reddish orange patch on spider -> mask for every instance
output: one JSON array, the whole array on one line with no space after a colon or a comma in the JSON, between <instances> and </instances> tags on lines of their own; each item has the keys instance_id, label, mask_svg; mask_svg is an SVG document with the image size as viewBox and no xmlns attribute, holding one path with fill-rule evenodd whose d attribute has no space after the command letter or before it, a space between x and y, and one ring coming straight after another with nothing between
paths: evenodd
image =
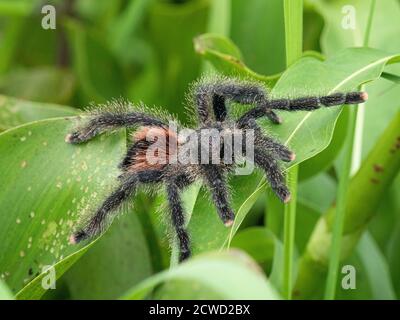
<instances>
[{"instance_id":1,"label":"reddish orange patch on spider","mask_svg":"<svg viewBox=\"0 0 400 320\"><path fill-rule=\"evenodd\" d=\"M131 171L154 170L162 169L165 165L169 163L171 153L172 154L176 154L178 142L176 133L167 128L146 126L141 128L133 134L134 143L143 142L143 147L140 148L132 160L132 165L127 169Z\"/></svg>"}]
</instances>

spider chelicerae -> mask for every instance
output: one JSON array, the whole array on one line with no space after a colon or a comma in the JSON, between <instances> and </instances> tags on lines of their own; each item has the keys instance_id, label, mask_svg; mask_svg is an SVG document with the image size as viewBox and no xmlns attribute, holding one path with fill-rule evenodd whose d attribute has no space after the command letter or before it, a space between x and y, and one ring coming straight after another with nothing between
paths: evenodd
<instances>
[{"instance_id":1,"label":"spider chelicerae","mask_svg":"<svg viewBox=\"0 0 400 320\"><path fill-rule=\"evenodd\" d=\"M233 151L226 157L223 139L218 138L218 152L210 147L210 140L194 139L181 139L166 120L146 112L131 110L98 110L89 116L83 125L66 136L66 142L74 144L83 143L106 131L126 127L136 127L132 142L120 166L122 173L119 179L119 186L111 193L83 226L70 237L71 244L93 237L103 232L106 219L114 212L144 184L165 184L172 224L179 243L179 260L183 261L190 256L190 238L185 228L185 218L181 198L182 191L197 179L202 179L208 187L220 218L227 227L232 226L235 216L229 202L226 177L237 166L239 157ZM260 83L232 78L216 77L210 81L200 81L192 87L191 101L197 111L198 124L190 136L196 136L205 130L211 130L223 137L252 132L254 138L251 142L253 146L251 160L246 153L248 139L241 139L241 150L246 158L263 170L274 193L285 203L290 200L290 193L279 165L279 161L290 162L295 159L295 154L284 145L265 135L255 120L266 116L274 125L282 122L274 110L294 111L303 110L312 111L323 106L328 107L346 104L358 104L367 100L367 92L336 93L325 96L311 96L292 99L269 99L264 87ZM227 102L253 105L253 108L245 112L235 120L228 115ZM194 146L197 155L188 162L187 152L188 148L183 146L187 141ZM164 139L164 146L160 146L155 152L149 152L154 145ZM205 154L208 161L199 160ZM167 161L154 161L159 158ZM214 161L216 154L219 161Z\"/></svg>"}]
</instances>

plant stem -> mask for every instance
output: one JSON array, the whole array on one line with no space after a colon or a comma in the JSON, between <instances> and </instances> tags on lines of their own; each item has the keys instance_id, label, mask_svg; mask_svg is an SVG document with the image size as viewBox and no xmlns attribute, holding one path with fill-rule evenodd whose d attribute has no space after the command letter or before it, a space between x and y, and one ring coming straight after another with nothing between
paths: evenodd
<instances>
[{"instance_id":1,"label":"plant stem","mask_svg":"<svg viewBox=\"0 0 400 320\"><path fill-rule=\"evenodd\" d=\"M231 17L231 0L219 0L217 1L212 1L210 5L209 16L207 31L209 33L218 34L229 38L230 31ZM201 67L203 73L211 73L215 71L211 63L205 60L204 60L202 64L202 69Z\"/></svg>"},{"instance_id":2,"label":"plant stem","mask_svg":"<svg viewBox=\"0 0 400 320\"><path fill-rule=\"evenodd\" d=\"M284 235L283 272L284 272L283 279L283 295L285 298L290 300L292 298L293 276L292 274L293 268L294 246L295 236L296 206L297 194L297 188L298 166L295 166L289 170L287 178L289 188L291 192L291 202L285 206L284 213Z\"/></svg>"},{"instance_id":3,"label":"plant stem","mask_svg":"<svg viewBox=\"0 0 400 320\"><path fill-rule=\"evenodd\" d=\"M211 4L209 21L208 22L208 26L207 33L214 33L222 35L228 37L230 33L231 15L231 0L219 0L217 1L213 1Z\"/></svg>"},{"instance_id":4,"label":"plant stem","mask_svg":"<svg viewBox=\"0 0 400 320\"><path fill-rule=\"evenodd\" d=\"M346 209L352 166L358 169L359 165L358 163L354 165L354 160L361 157L353 157L353 152L355 145L356 132L362 132L361 128L357 128L357 124L362 125L363 121L357 121L358 115L361 110L355 108L351 108L349 114L348 131L344 147L344 158L341 171L339 177L339 183L337 197L337 205L332 234L331 243L329 266L325 292L325 299L332 300L335 298L336 286L341 254L341 246L345 217ZM364 42L364 46L367 47L368 45L373 17L376 1L372 0L369 14ZM359 146L356 150L361 154L361 147Z\"/></svg>"},{"instance_id":5,"label":"plant stem","mask_svg":"<svg viewBox=\"0 0 400 320\"><path fill-rule=\"evenodd\" d=\"M291 195L291 201L284 207L284 244L283 263L284 267L283 274L283 296L287 299L291 299L293 282L292 276L295 230L296 210L298 166L294 166L287 172L287 182ZM286 49L286 65L288 67L301 57L302 51L303 1L284 0L285 41Z\"/></svg>"}]
</instances>

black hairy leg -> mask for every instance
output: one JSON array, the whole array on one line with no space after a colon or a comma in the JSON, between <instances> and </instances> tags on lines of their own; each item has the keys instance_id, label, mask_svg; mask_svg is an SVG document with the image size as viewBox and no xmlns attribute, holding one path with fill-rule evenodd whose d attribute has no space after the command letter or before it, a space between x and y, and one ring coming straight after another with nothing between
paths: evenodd
<instances>
[{"instance_id":1,"label":"black hairy leg","mask_svg":"<svg viewBox=\"0 0 400 320\"><path fill-rule=\"evenodd\" d=\"M72 243L78 243L84 240L95 237L103 232L105 223L109 215L116 211L120 206L134 194L139 184L144 183L159 182L162 178L162 172L155 170L148 170L135 173L126 173L120 176L120 185L111 195L107 197L92 217L88 221L83 228L77 231L71 236L70 241Z\"/></svg>"},{"instance_id":2,"label":"black hairy leg","mask_svg":"<svg viewBox=\"0 0 400 320\"><path fill-rule=\"evenodd\" d=\"M190 247L190 241L189 236L185 228L185 219L180 194L180 189L176 181L173 179L167 182L167 197L170 209L172 223L176 233L177 239L179 243L179 261L181 262L188 258L191 254Z\"/></svg>"},{"instance_id":3,"label":"black hairy leg","mask_svg":"<svg viewBox=\"0 0 400 320\"><path fill-rule=\"evenodd\" d=\"M209 164L202 166L203 175L209 187L212 197L214 203L217 209L218 214L224 225L228 227L232 225L234 221L235 216L230 206L228 198L228 191L226 185L226 179L221 169Z\"/></svg>"},{"instance_id":4,"label":"black hairy leg","mask_svg":"<svg viewBox=\"0 0 400 320\"><path fill-rule=\"evenodd\" d=\"M295 153L288 148L284 145L276 141L272 138L264 134L259 126L254 119L250 119L246 127L254 130L255 143L255 147L257 147L260 149L267 150L271 153L277 158L285 162L290 162L295 160ZM245 149L245 144L242 148Z\"/></svg>"},{"instance_id":5,"label":"black hairy leg","mask_svg":"<svg viewBox=\"0 0 400 320\"><path fill-rule=\"evenodd\" d=\"M264 105L267 100L265 90L261 85L250 83L242 83L230 80L223 80L219 83L204 83L200 84L196 87L194 97L197 108L199 118L202 123L208 123L211 119L209 112L211 106L214 113L215 121L224 121L227 115L226 102L227 100L243 104L255 104L260 107ZM281 120L277 114L271 110L268 110L265 114L273 123L280 124Z\"/></svg>"},{"instance_id":6,"label":"black hairy leg","mask_svg":"<svg viewBox=\"0 0 400 320\"><path fill-rule=\"evenodd\" d=\"M141 126L147 126L164 127L168 125L161 120L141 112L124 112L126 113L118 112L104 111L92 116L91 116L87 123L82 127L66 136L65 141L69 143L76 144L85 142L106 131L124 127Z\"/></svg>"},{"instance_id":7,"label":"black hairy leg","mask_svg":"<svg viewBox=\"0 0 400 320\"><path fill-rule=\"evenodd\" d=\"M134 142L128 149L127 153L125 157L119 165L119 169L126 170L131 166L135 165L137 155L139 155L141 151L145 149L150 146L151 143L147 141L143 140L139 140L139 141Z\"/></svg>"},{"instance_id":8,"label":"black hairy leg","mask_svg":"<svg viewBox=\"0 0 400 320\"><path fill-rule=\"evenodd\" d=\"M275 158L263 150L256 147L254 151L254 163L259 167L264 170L268 181L271 187L274 192L282 202L286 203L290 201L290 192L285 183L285 179L277 162Z\"/></svg>"},{"instance_id":9,"label":"black hairy leg","mask_svg":"<svg viewBox=\"0 0 400 320\"><path fill-rule=\"evenodd\" d=\"M259 118L264 116L268 116L268 113L272 110L299 111L312 111L324 107L328 107L337 106L345 104L359 104L365 102L368 98L367 92L351 92L349 93L336 93L326 96L317 97L319 96L304 97L293 99L280 99L267 101L262 105L250 110L240 117L240 118L237 122L240 127L246 127L246 126L250 120Z\"/></svg>"}]
</instances>

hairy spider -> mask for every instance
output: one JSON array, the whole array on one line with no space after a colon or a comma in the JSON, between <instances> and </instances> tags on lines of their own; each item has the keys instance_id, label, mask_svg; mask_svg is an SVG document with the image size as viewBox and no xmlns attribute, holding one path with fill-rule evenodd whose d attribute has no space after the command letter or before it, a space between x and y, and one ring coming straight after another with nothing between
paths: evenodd
<instances>
[{"instance_id":1,"label":"hairy spider","mask_svg":"<svg viewBox=\"0 0 400 320\"><path fill-rule=\"evenodd\" d=\"M76 144L85 142L106 131L123 127L139 127L134 134L133 142L120 166L122 172L119 186L102 204L81 229L72 235L70 240L72 244L96 236L104 230L104 221L126 200L133 195L141 184L165 183L167 197L173 226L179 243L179 260L183 261L190 256L190 245L189 236L185 228L185 219L180 195L183 189L200 177L209 189L221 220L228 227L232 225L235 215L230 205L225 176L237 165L237 157L233 155L229 163L220 148L218 152L220 163L198 161L194 163L181 161L170 161L172 152L168 146L174 145L179 154L183 142L166 121L145 112L128 110L124 111L100 110L90 116L83 126L66 136L66 142ZM232 135L238 132L252 130L254 135L254 152L251 161L264 171L274 193L285 203L290 200L290 194L279 166L278 160L289 162L294 160L295 154L285 146L264 134L255 120L265 116L275 124L280 124L281 120L274 110L296 111L301 110L311 111L323 106L328 107L346 104L356 104L364 102L367 98L367 92L334 93L326 96L312 96L293 99L269 99L263 86L259 83L229 78L217 78L212 81L199 81L193 88L191 99L197 110L198 126L194 131L195 135L205 129L212 129L223 135ZM236 119L229 118L226 105L228 101L243 104L251 104L255 106ZM166 142L166 146L159 148L157 152L151 154L164 157L168 161L162 162L154 161L147 151L162 137ZM197 140L200 144L198 149L203 156L205 149L209 150L209 141ZM247 140L242 140L243 152ZM210 157L216 155L211 152Z\"/></svg>"}]
</instances>

